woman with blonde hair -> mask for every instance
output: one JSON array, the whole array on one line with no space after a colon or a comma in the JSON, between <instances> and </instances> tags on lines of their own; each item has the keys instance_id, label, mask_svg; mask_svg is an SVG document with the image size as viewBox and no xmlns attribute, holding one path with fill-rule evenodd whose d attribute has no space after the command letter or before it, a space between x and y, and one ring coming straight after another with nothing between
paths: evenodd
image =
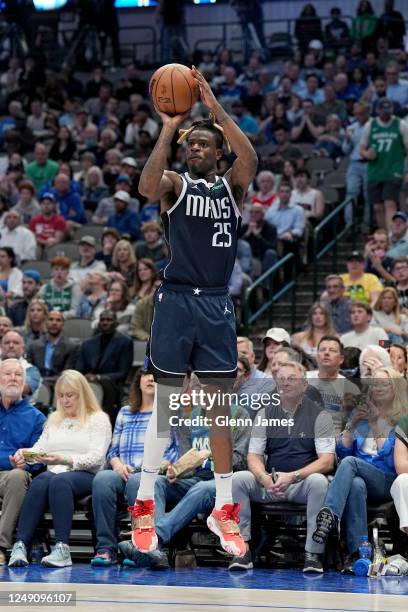
<instances>
[{"instance_id":1,"label":"woman with blonde hair","mask_svg":"<svg viewBox=\"0 0 408 612\"><path fill-rule=\"evenodd\" d=\"M314 357L317 352L317 347L320 341L323 336L338 336L333 326L330 314L327 308L322 303L316 303L309 310L307 319L306 328L303 332L295 333L292 337L292 344L298 346L308 355Z\"/></svg>"},{"instance_id":2,"label":"woman with blonde hair","mask_svg":"<svg viewBox=\"0 0 408 612\"><path fill-rule=\"evenodd\" d=\"M405 314L401 314L397 292L394 288L388 287L381 292L373 308L373 316L372 323L384 329L392 343L403 344L408 338L408 318Z\"/></svg>"},{"instance_id":3,"label":"woman with blonde hair","mask_svg":"<svg viewBox=\"0 0 408 612\"><path fill-rule=\"evenodd\" d=\"M35 478L29 488L22 506L17 531L17 540L12 549L9 566L28 566L28 553L34 534L48 505L53 518L56 543L52 553L42 558L42 565L50 567L63 567L72 565L69 546L69 540L75 499L91 494L93 477L104 465L106 452L111 441L111 428L108 416L102 411L90 386L86 379L79 371L67 370L58 378L55 388L57 403L56 411L48 418L42 434L32 449L21 449L15 454L26 461L44 464L48 469Z\"/></svg>"},{"instance_id":4,"label":"woman with blonde hair","mask_svg":"<svg viewBox=\"0 0 408 612\"><path fill-rule=\"evenodd\" d=\"M341 462L329 487L324 504L317 515L315 532L312 537L315 542L321 544L325 543L331 531L337 528L341 520L345 522L348 553L343 570L344 573L352 573L353 562L358 558L359 543L367 531L367 501L376 504L391 500L391 487L396 477L394 458L395 436L395 426L407 412L407 383L403 376L391 367L382 367L374 371L369 385L367 394L362 396L337 441L337 454Z\"/></svg>"},{"instance_id":5,"label":"woman with blonde hair","mask_svg":"<svg viewBox=\"0 0 408 612\"><path fill-rule=\"evenodd\" d=\"M46 324L49 310L45 301L40 298L32 298L27 309L24 325L21 329L21 334L26 345L30 342L41 338L46 335Z\"/></svg>"},{"instance_id":6,"label":"woman with blonde hair","mask_svg":"<svg viewBox=\"0 0 408 612\"><path fill-rule=\"evenodd\" d=\"M136 257L131 244L128 240L122 239L117 242L114 248L112 256L112 271L119 272L125 281L131 292L134 285L137 273Z\"/></svg>"},{"instance_id":7,"label":"woman with blonde hair","mask_svg":"<svg viewBox=\"0 0 408 612\"><path fill-rule=\"evenodd\" d=\"M94 212L96 209L98 204L101 200L109 195L109 191L104 182L102 170L97 166L93 165L86 172L84 180L83 199L85 208Z\"/></svg>"}]
</instances>

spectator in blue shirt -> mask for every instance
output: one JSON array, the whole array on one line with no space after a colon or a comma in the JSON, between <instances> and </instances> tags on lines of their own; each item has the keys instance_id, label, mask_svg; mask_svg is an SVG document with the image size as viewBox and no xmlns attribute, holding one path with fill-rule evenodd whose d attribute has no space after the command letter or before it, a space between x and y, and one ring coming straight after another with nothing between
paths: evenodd
<instances>
[{"instance_id":1,"label":"spectator in blue shirt","mask_svg":"<svg viewBox=\"0 0 408 612\"><path fill-rule=\"evenodd\" d=\"M286 182L281 182L278 193L279 197L279 201L271 205L267 211L264 219L276 227L280 248L283 255L290 253L294 253L297 264L299 257L299 246L305 230L305 212L298 204L290 204L292 189L290 184ZM291 272L292 265L289 261L289 265L284 268L285 279L289 279Z\"/></svg>"},{"instance_id":2,"label":"spectator in blue shirt","mask_svg":"<svg viewBox=\"0 0 408 612\"><path fill-rule=\"evenodd\" d=\"M38 368L29 363L23 356L25 352L25 346L23 338L21 334L14 330L8 330L3 336L1 342L1 351L2 359L17 359L22 366L25 372L25 376L24 395L30 395L33 401L41 383L41 376Z\"/></svg>"},{"instance_id":3,"label":"spectator in blue shirt","mask_svg":"<svg viewBox=\"0 0 408 612\"><path fill-rule=\"evenodd\" d=\"M0 365L0 495L2 499L2 508L0 522L0 566L6 563L5 552L12 544L13 534L23 500L25 496L30 480L30 471L35 471L35 467L29 466L23 461L14 456L18 448L29 448L33 446L41 434L45 420L45 416L30 404L28 400L22 397L25 381L24 369L18 359L8 359L2 361Z\"/></svg>"},{"instance_id":4,"label":"spectator in blue shirt","mask_svg":"<svg viewBox=\"0 0 408 612\"><path fill-rule=\"evenodd\" d=\"M79 194L73 191L70 186L70 178L65 174L60 173L55 177L54 186L51 192L54 196L59 207L59 213L67 222L67 227L71 230L75 229L78 225L86 223L87 220L85 214L83 203Z\"/></svg>"},{"instance_id":5,"label":"spectator in blue shirt","mask_svg":"<svg viewBox=\"0 0 408 612\"><path fill-rule=\"evenodd\" d=\"M386 66L386 76L387 86L386 95L395 102L398 102L405 111L408 106L408 82L400 80L400 68L397 62L393 61Z\"/></svg>"},{"instance_id":6,"label":"spectator in blue shirt","mask_svg":"<svg viewBox=\"0 0 408 612\"><path fill-rule=\"evenodd\" d=\"M132 385L130 393L129 404L121 409L117 416L111 444L107 454L107 461L109 468L98 473L93 482L93 508L97 539L95 556L90 563L95 566L107 566L117 562L117 540L116 521L117 503L118 497L124 495L128 503L133 503L139 487L144 448L144 442L147 426L151 416L154 398L155 386L153 376L142 369L137 373ZM178 457L177 448L173 442L165 453L165 464L173 463Z\"/></svg>"},{"instance_id":7,"label":"spectator in blue shirt","mask_svg":"<svg viewBox=\"0 0 408 612\"><path fill-rule=\"evenodd\" d=\"M139 215L134 211L129 209L129 204L130 196L127 192L120 190L114 194L114 204L116 212L109 217L107 223L107 227L116 229L120 235L125 234L129 234L132 241L143 239L140 232L140 222Z\"/></svg>"}]
</instances>

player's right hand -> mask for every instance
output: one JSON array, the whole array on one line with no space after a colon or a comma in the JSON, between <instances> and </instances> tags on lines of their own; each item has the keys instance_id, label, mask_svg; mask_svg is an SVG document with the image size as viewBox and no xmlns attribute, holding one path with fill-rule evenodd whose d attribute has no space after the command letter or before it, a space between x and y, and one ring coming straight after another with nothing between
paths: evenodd
<instances>
[{"instance_id":1,"label":"player's right hand","mask_svg":"<svg viewBox=\"0 0 408 612\"><path fill-rule=\"evenodd\" d=\"M172 129L175 130L182 125L185 120L189 117L191 111L185 112L187 113L171 116L160 111L155 107L155 109L162 121L163 125Z\"/></svg>"}]
</instances>

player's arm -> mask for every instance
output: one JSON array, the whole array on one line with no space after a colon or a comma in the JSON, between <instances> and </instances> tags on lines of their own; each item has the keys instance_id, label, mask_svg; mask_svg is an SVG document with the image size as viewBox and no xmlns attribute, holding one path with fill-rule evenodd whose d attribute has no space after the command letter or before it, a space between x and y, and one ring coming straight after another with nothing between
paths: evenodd
<instances>
[{"instance_id":1,"label":"player's arm","mask_svg":"<svg viewBox=\"0 0 408 612\"><path fill-rule=\"evenodd\" d=\"M158 112L162 120L163 124L161 132L153 150L144 167L139 182L139 192L150 201L156 201L161 199L170 193L174 193L178 196L181 190L181 179L176 172L166 170L169 151L173 137L176 131L186 118L188 114L178 115L171 117L164 113Z\"/></svg>"},{"instance_id":2,"label":"player's arm","mask_svg":"<svg viewBox=\"0 0 408 612\"><path fill-rule=\"evenodd\" d=\"M196 79L200 88L200 93L202 101L215 115L216 121L224 130L225 135L229 142L232 150L237 157L231 169L226 175L226 177L232 188L233 193L238 206L242 206L243 200L248 187L255 176L258 163L258 159L256 153L249 140L234 121L222 107L215 97L209 85L202 74L194 67L192 69L193 75Z\"/></svg>"}]
</instances>

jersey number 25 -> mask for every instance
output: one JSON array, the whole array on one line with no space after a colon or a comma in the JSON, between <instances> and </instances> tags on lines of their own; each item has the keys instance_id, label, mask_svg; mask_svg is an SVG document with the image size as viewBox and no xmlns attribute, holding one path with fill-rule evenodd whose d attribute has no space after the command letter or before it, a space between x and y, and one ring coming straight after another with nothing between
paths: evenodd
<instances>
[{"instance_id":1,"label":"jersey number 25","mask_svg":"<svg viewBox=\"0 0 408 612\"><path fill-rule=\"evenodd\" d=\"M223 223L219 222L215 222L214 227L217 231L214 233L212 241L212 246L217 247L230 247L232 244L232 237L230 232L231 224L230 222L225 222Z\"/></svg>"}]
</instances>

